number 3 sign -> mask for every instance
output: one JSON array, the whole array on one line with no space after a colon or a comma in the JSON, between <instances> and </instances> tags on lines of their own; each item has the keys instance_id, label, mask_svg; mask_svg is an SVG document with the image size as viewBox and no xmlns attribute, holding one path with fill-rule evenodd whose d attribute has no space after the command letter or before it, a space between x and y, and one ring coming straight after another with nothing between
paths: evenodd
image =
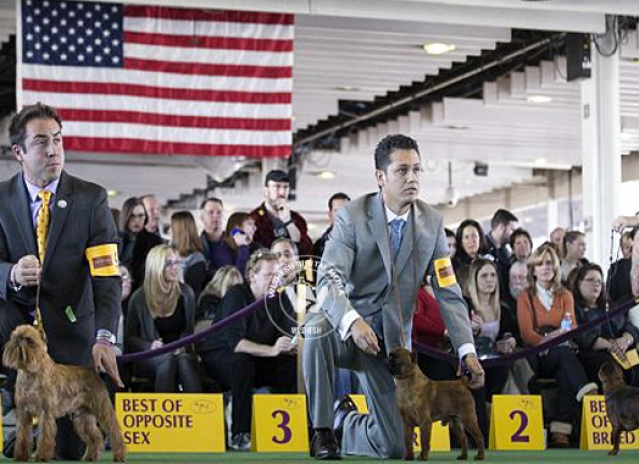
<instances>
[{"instance_id":1,"label":"number 3 sign","mask_svg":"<svg viewBox=\"0 0 639 464\"><path fill-rule=\"evenodd\" d=\"M306 409L306 399L304 395L257 394L253 396L252 437L252 443L253 451L262 452L305 452L309 451L307 418Z\"/></svg>"},{"instance_id":2,"label":"number 3 sign","mask_svg":"<svg viewBox=\"0 0 639 464\"><path fill-rule=\"evenodd\" d=\"M536 395L494 395L492 405L489 442L489 448L493 450L544 450L543 417L541 397Z\"/></svg>"}]
</instances>

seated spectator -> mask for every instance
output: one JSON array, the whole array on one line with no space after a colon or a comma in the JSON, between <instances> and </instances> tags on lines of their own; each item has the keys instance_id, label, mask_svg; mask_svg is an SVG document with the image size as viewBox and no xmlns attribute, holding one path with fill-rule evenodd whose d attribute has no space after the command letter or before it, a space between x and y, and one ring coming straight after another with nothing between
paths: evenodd
<instances>
[{"instance_id":1,"label":"seated spectator","mask_svg":"<svg viewBox=\"0 0 639 464\"><path fill-rule=\"evenodd\" d=\"M297 393L296 348L291 343L291 335L295 327L292 307L286 298L267 299L266 306L228 326L221 332L205 339L199 351L203 366L208 376L220 383L223 388L230 389L232 394L232 432L230 447L235 450L249 451L251 446L252 392L254 388L269 386L279 393ZM258 250L252 254L247 265L246 283L232 287L222 301L220 319L227 317L267 295L278 266L277 259L269 250Z\"/></svg>"},{"instance_id":2,"label":"seated spectator","mask_svg":"<svg viewBox=\"0 0 639 464\"><path fill-rule=\"evenodd\" d=\"M336 212L344 205L351 201L350 197L346 194L342 192L338 192L331 196L328 202L328 212L329 226L318 240L314 243L312 253L315 258L319 259L322 257L325 246L330 236L333 226Z\"/></svg>"},{"instance_id":3,"label":"seated spectator","mask_svg":"<svg viewBox=\"0 0 639 464\"><path fill-rule=\"evenodd\" d=\"M445 228L445 232L450 254L450 259L454 261L457 246L456 245L456 239L455 234L451 229L447 228Z\"/></svg>"},{"instance_id":4,"label":"seated spectator","mask_svg":"<svg viewBox=\"0 0 639 464\"><path fill-rule=\"evenodd\" d=\"M607 281L611 310L629 301L639 294L639 227L635 227L630 232L630 237L632 241L632 252L630 257L621 259L612 264L608 273Z\"/></svg>"},{"instance_id":5,"label":"seated spectator","mask_svg":"<svg viewBox=\"0 0 639 464\"><path fill-rule=\"evenodd\" d=\"M526 346L533 347L564 333L560 327L562 319L570 317L573 329L577 325L572 294L561 285L561 271L559 259L553 246L549 244L544 244L534 251L528 262L529 287L518 297L518 313L517 317L522 338ZM584 396L597 391L597 385L589 382L583 367L570 347L565 344L551 348L537 355L534 360L537 376L557 379L558 394L555 406L555 420L551 422L550 429L551 434L550 445L556 447L569 447L573 421L577 420L581 411L578 406Z\"/></svg>"},{"instance_id":6,"label":"seated spectator","mask_svg":"<svg viewBox=\"0 0 639 464\"><path fill-rule=\"evenodd\" d=\"M482 229L479 223L472 219L466 219L460 225L457 230L456 237L456 250L455 257L453 261L453 265L457 279L463 287L465 280L467 269L471 262L479 257L488 253L486 242Z\"/></svg>"},{"instance_id":7,"label":"seated spectator","mask_svg":"<svg viewBox=\"0 0 639 464\"><path fill-rule=\"evenodd\" d=\"M515 323L511 327L511 332L516 339L519 346L521 346L522 342L517 319L517 300L519 296L528 286L528 268L527 261L513 261L509 267L508 272L508 291L506 296L502 301L502 310L509 312L506 317Z\"/></svg>"},{"instance_id":8,"label":"seated spectator","mask_svg":"<svg viewBox=\"0 0 639 464\"><path fill-rule=\"evenodd\" d=\"M505 274L507 265L510 260L511 252L507 246L510 242L511 236L513 232L518 226L518 218L508 210L502 209L498 209L494 214L491 220L491 230L486 236L486 242L488 250L488 254L492 255L497 266L500 282L505 288Z\"/></svg>"},{"instance_id":9,"label":"seated spectator","mask_svg":"<svg viewBox=\"0 0 639 464\"><path fill-rule=\"evenodd\" d=\"M257 229L255 239L261 246L270 247L275 239L282 237L288 237L295 243L301 256L306 256L312 254L312 242L308 234L306 221L301 215L291 209L289 203L290 181L287 173L280 170L271 170L266 176L264 190L264 202L249 214L254 218Z\"/></svg>"},{"instance_id":10,"label":"seated spectator","mask_svg":"<svg viewBox=\"0 0 639 464\"><path fill-rule=\"evenodd\" d=\"M207 280L210 280L218 269L222 266L227 265L235 265L242 273L245 266L249 251L247 247L236 250L231 249L228 242L225 238L223 223L224 217L222 200L218 198L212 197L203 201L201 205L201 218L204 228L200 236L204 254L207 262ZM241 237L237 237L238 242Z\"/></svg>"},{"instance_id":11,"label":"seated spectator","mask_svg":"<svg viewBox=\"0 0 639 464\"><path fill-rule=\"evenodd\" d=\"M125 351L131 353L152 350L189 335L193 334L195 318L195 301L193 292L190 287L179 282L180 262L177 251L169 245L159 245L151 250L146 260L146 273L144 285L132 295L126 323L125 340ZM201 392L202 390L192 347L178 349L172 352L133 363L133 374L154 380L155 392L169 393L181 391L189 393Z\"/></svg>"},{"instance_id":12,"label":"seated spectator","mask_svg":"<svg viewBox=\"0 0 639 464\"><path fill-rule=\"evenodd\" d=\"M585 257L586 245L584 232L576 231L570 231L565 234L563 246L564 250L564 257L561 261L561 279L563 284L571 286L572 283L568 283L568 277L571 271L583 265L588 263L588 261Z\"/></svg>"},{"instance_id":13,"label":"seated spectator","mask_svg":"<svg viewBox=\"0 0 639 464\"><path fill-rule=\"evenodd\" d=\"M229 265L220 267L211 281L206 286L200 295L198 303L198 309L196 317L196 321L206 320L211 321L218 319L220 304L229 289L236 285L242 284L244 280L242 276L235 266Z\"/></svg>"},{"instance_id":14,"label":"seated spectator","mask_svg":"<svg viewBox=\"0 0 639 464\"><path fill-rule=\"evenodd\" d=\"M607 320L605 324L591 330L575 339L579 349L579 357L590 380L600 384L598 373L601 366L607 361L613 359L611 352L623 359L627 350L634 348L637 340L639 340L639 330L629 322L627 313ZM574 280L573 293L578 323L581 325L606 315L605 293L602 270L597 264L590 263L578 269ZM627 382L639 387L639 365L624 371Z\"/></svg>"},{"instance_id":15,"label":"seated spectator","mask_svg":"<svg viewBox=\"0 0 639 464\"><path fill-rule=\"evenodd\" d=\"M509 313L502 310L500 302L498 268L493 261L482 258L478 258L470 264L464 292L467 301L478 357L483 358L512 353L516 346L516 341L512 334L512 326L515 321L508 320L505 316ZM478 418L487 422L487 414L485 401L492 402L492 395L501 393L508 379L509 369L508 365L485 367L485 384L483 388L485 395L485 400L477 404ZM487 430L483 430L484 434L487 437Z\"/></svg>"},{"instance_id":16,"label":"seated spectator","mask_svg":"<svg viewBox=\"0 0 639 464\"><path fill-rule=\"evenodd\" d=\"M118 330L116 336L116 345L120 354L124 351L124 329L126 317L128 310L129 297L131 296L131 292L132 284L129 270L124 265L120 265L119 267L121 279L122 293L121 297L122 307L122 313L119 319Z\"/></svg>"},{"instance_id":17,"label":"seated spectator","mask_svg":"<svg viewBox=\"0 0 639 464\"><path fill-rule=\"evenodd\" d=\"M242 275L245 273L246 263L251 252L262 247L253 241L256 229L254 219L248 213L242 212L235 212L228 218L226 229L223 236L223 240L236 256L236 266Z\"/></svg>"},{"instance_id":18,"label":"seated spectator","mask_svg":"<svg viewBox=\"0 0 639 464\"><path fill-rule=\"evenodd\" d=\"M146 194L140 197L139 197L144 206L148 216L147 222L145 225L145 230L152 234L162 237L162 207L157 197L153 194Z\"/></svg>"},{"instance_id":19,"label":"seated spectator","mask_svg":"<svg viewBox=\"0 0 639 464\"><path fill-rule=\"evenodd\" d=\"M172 245L178 252L181 263L181 271L184 282L193 289L196 302L206 281L206 261L203 252L202 244L198 236L196 223L192 214L188 211L179 211L172 214L171 219Z\"/></svg>"},{"instance_id":20,"label":"seated spectator","mask_svg":"<svg viewBox=\"0 0 639 464\"><path fill-rule=\"evenodd\" d=\"M533 245L531 236L525 229L519 228L513 232L510 238L510 243L513 253L510 261L527 261L532 251L532 247Z\"/></svg>"},{"instance_id":21,"label":"seated spectator","mask_svg":"<svg viewBox=\"0 0 639 464\"><path fill-rule=\"evenodd\" d=\"M118 252L120 263L127 266L132 276L132 290L136 289L142 285L145 273L144 267L148 253L154 247L164 243L161 238L146 231L144 227L147 221L147 213L141 201L136 197L131 197L124 202L120 216L119 231L121 239Z\"/></svg>"},{"instance_id":22,"label":"seated spectator","mask_svg":"<svg viewBox=\"0 0 639 464\"><path fill-rule=\"evenodd\" d=\"M552 244L560 259L564 257L565 252L563 242L566 231L563 227L556 227L550 234L549 239L550 237L550 243Z\"/></svg>"},{"instance_id":23,"label":"seated spectator","mask_svg":"<svg viewBox=\"0 0 639 464\"><path fill-rule=\"evenodd\" d=\"M623 260L629 258L632 256L633 246L633 239L631 231L627 231L622 234L620 241L620 246Z\"/></svg>"}]
</instances>

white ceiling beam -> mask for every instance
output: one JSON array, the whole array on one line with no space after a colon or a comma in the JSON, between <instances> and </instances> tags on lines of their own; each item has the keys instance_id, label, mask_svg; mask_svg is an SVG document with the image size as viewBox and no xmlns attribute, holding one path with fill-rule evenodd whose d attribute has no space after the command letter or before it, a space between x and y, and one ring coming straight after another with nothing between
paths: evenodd
<instances>
[{"instance_id":1,"label":"white ceiling beam","mask_svg":"<svg viewBox=\"0 0 639 464\"><path fill-rule=\"evenodd\" d=\"M606 14L637 16L639 15L639 6L635 0L555 0L551 2L529 2L506 0L481 0L481 6L488 9L495 9L497 8L536 11L542 10L552 12L584 12ZM402 0L405 1L412 1L420 3L438 3L447 5L468 6L476 6L478 2L475 0Z\"/></svg>"},{"instance_id":2,"label":"white ceiling beam","mask_svg":"<svg viewBox=\"0 0 639 464\"><path fill-rule=\"evenodd\" d=\"M487 8L474 4L468 5L445 5L434 2L422 3L407 1L368 0L277 0L266 2L262 0L190 0L188 6L192 8L229 9L248 11L263 11L338 17L347 18L363 18L438 23L442 25L482 26L495 27L574 31L603 33L605 29L604 15L594 12L573 11L569 13L537 9ZM184 7L184 0L124 0L124 4L139 4ZM106 1L114 4L116 0L108 0Z\"/></svg>"},{"instance_id":3,"label":"white ceiling beam","mask_svg":"<svg viewBox=\"0 0 639 464\"><path fill-rule=\"evenodd\" d=\"M403 20L396 20L392 14L381 18L375 18L369 15L364 5L355 16L335 15L319 16L301 15L296 18L296 28L303 28L304 31L329 29L333 31L347 31L352 34L359 33L373 32L378 36L386 36L391 40L395 37L400 38L409 34L427 37L434 37L453 40L460 37L476 41L487 40L493 40L508 43L511 39L511 26L495 27L486 27L473 24L453 24L449 21L445 23L426 19L414 18L407 22ZM388 6L396 9L398 5L388 2ZM344 5L353 0L343 0Z\"/></svg>"}]
</instances>

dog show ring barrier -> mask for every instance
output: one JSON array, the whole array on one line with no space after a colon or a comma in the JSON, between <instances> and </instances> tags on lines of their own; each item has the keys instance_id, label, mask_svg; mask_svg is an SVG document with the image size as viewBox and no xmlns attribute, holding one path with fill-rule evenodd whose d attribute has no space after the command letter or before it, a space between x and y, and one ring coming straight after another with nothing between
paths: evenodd
<instances>
[{"instance_id":1,"label":"dog show ring barrier","mask_svg":"<svg viewBox=\"0 0 639 464\"><path fill-rule=\"evenodd\" d=\"M287 395L254 395L254 411L252 427L252 452L304 452L309 450L305 395L291 394ZM497 450L513 449L526 450L542 449L543 424L540 395L496 395L491 416L490 449ZM534 355L561 344L606 323L611 319L626 312L638 304L638 300L630 300L609 311L605 315L534 347L527 348L517 352L481 359L481 364L486 367L508 364L522 358ZM610 449L609 439L611 428L605 412L604 396L592 396L583 401L583 422L580 448L585 450L598 449ZM157 349L117 356L119 363L128 363L158 356L196 342L222 330L234 322L251 314L264 305L268 297L258 300L202 331L167 344ZM458 356L413 341L414 349L431 357L452 363L459 363ZM223 408L214 407L214 413L217 432L209 450L222 451L225 447L225 439L218 424L223 423ZM440 426L441 430L434 427L433 450L446 451L450 449L446 428ZM140 425L150 425L136 422L129 432L143 442L133 448L140 452L147 452L142 439L150 433ZM622 449L639 449L639 437L630 432L622 439ZM168 395L152 394L141 394L139 401L158 399ZM222 394L210 394L201 396L213 398L215 406L220 404ZM364 395L358 398L360 412L366 412ZM132 401L132 397L125 393L115 402ZM196 406L202 408L204 403L210 405L209 400L199 399ZM151 421L151 428L155 425L151 416L146 412L141 415ZM125 414L119 403L118 415L121 420ZM420 443L413 444L417 452ZM155 443L167 443L164 439ZM123 424L125 431L130 428Z\"/></svg>"}]
</instances>

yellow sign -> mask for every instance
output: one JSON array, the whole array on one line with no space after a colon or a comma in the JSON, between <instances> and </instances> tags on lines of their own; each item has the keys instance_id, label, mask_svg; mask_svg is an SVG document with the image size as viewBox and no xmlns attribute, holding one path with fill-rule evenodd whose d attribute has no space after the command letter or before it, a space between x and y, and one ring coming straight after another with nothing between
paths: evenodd
<instances>
[{"instance_id":1,"label":"yellow sign","mask_svg":"<svg viewBox=\"0 0 639 464\"><path fill-rule=\"evenodd\" d=\"M252 450L259 452L309 452L306 399L305 395L278 394L255 394L253 398L252 433Z\"/></svg>"},{"instance_id":2,"label":"yellow sign","mask_svg":"<svg viewBox=\"0 0 639 464\"><path fill-rule=\"evenodd\" d=\"M449 425L443 426L440 420L432 424L431 432L430 451L433 452L450 452L450 440ZM421 452L421 435L419 427L415 427L413 434L413 448L414 452Z\"/></svg>"},{"instance_id":3,"label":"yellow sign","mask_svg":"<svg viewBox=\"0 0 639 464\"><path fill-rule=\"evenodd\" d=\"M221 394L162 394L146 393L140 394L116 393L116 414L123 431L125 443L130 452L222 452L226 451L224 438L225 434L223 410L223 398Z\"/></svg>"},{"instance_id":4,"label":"yellow sign","mask_svg":"<svg viewBox=\"0 0 639 464\"><path fill-rule=\"evenodd\" d=\"M450 440L449 427L442 425L441 420L433 424L431 431L431 451L438 452L438 451L449 452L450 450ZM367 404L365 395L359 394L351 394L350 396L357 407L359 413L368 415L369 411ZM419 427L416 427L413 433L413 447L415 452L421 452L421 437Z\"/></svg>"},{"instance_id":5,"label":"yellow sign","mask_svg":"<svg viewBox=\"0 0 639 464\"><path fill-rule=\"evenodd\" d=\"M489 437L489 449L494 450L541 450L545 449L543 425L543 415L541 399L540 395L493 395Z\"/></svg>"},{"instance_id":6,"label":"yellow sign","mask_svg":"<svg viewBox=\"0 0 639 464\"><path fill-rule=\"evenodd\" d=\"M639 355L636 348L631 350L628 350L625 354L625 359L619 358L613 351L611 353L613 357L624 370L627 370L639 364Z\"/></svg>"},{"instance_id":7,"label":"yellow sign","mask_svg":"<svg viewBox=\"0 0 639 464\"><path fill-rule=\"evenodd\" d=\"M582 419L580 443L580 449L585 450L612 450L612 445L611 438L612 426L606 413L605 399L603 395L590 395L583 398L582 405ZM639 438L636 432L622 432L620 438L620 449L639 449Z\"/></svg>"}]
</instances>

